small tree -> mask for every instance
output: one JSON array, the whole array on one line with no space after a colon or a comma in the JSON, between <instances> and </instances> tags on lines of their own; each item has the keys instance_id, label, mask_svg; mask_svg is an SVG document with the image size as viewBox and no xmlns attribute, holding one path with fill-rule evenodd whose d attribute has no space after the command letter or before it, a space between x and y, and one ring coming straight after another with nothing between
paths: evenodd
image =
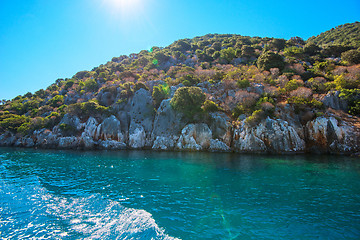
<instances>
[{"instance_id":1,"label":"small tree","mask_svg":"<svg viewBox=\"0 0 360 240\"><path fill-rule=\"evenodd\" d=\"M283 57L278 54L271 52L265 52L261 54L257 61L257 65L259 69L268 71L272 68L279 68L281 71L285 66L285 61L284 63Z\"/></svg>"},{"instance_id":2,"label":"small tree","mask_svg":"<svg viewBox=\"0 0 360 240\"><path fill-rule=\"evenodd\" d=\"M342 60L349 62L351 64L359 64L360 62L360 51L358 50L348 50L350 51L343 52L341 55Z\"/></svg>"},{"instance_id":3,"label":"small tree","mask_svg":"<svg viewBox=\"0 0 360 240\"><path fill-rule=\"evenodd\" d=\"M206 96L199 87L179 87L181 88L177 89L170 103L173 108L177 111L178 111L182 112L185 116L189 118L193 118L194 115L201 112L201 108L206 98Z\"/></svg>"}]
</instances>

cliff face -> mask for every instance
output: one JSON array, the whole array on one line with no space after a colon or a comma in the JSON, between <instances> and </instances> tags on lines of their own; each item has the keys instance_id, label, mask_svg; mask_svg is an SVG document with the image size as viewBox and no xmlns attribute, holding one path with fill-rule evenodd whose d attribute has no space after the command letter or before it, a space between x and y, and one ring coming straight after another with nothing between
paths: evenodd
<instances>
[{"instance_id":1,"label":"cliff face","mask_svg":"<svg viewBox=\"0 0 360 240\"><path fill-rule=\"evenodd\" d=\"M358 125L345 120L341 121L332 116L317 117L303 125L285 114L283 119L273 119L269 117L261 120L258 124L250 126L245 119L239 122L232 122L228 116L221 112L210 113L206 122L192 123L186 122L180 112L176 112L170 105L170 99L163 100L156 112L149 91L141 88L136 92L123 109L118 112L117 116L112 115L99 122L93 117L89 117L84 123L77 116L66 114L58 125L51 130L47 129L36 130L31 136L22 137L8 132L0 136L0 145L5 146L74 149L143 149L193 151L228 151L258 153L292 153L315 152L352 154L360 151L360 133ZM59 128L62 123L72 127L73 132L69 134Z\"/></svg>"}]
</instances>

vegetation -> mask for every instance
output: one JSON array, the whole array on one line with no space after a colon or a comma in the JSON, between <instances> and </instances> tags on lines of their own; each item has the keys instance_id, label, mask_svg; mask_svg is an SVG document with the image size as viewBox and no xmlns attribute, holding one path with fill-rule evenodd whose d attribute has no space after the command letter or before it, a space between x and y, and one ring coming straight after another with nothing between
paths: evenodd
<instances>
[{"instance_id":1,"label":"vegetation","mask_svg":"<svg viewBox=\"0 0 360 240\"><path fill-rule=\"evenodd\" d=\"M135 92L143 89L151 93L156 110L163 100L171 98L171 105L175 110L183 113L186 118L194 120L203 113L221 111L236 121L241 114L243 119L247 117L247 124L253 125L266 116L279 117L285 104L297 113L308 111L318 114L327 112L321 101L329 92L340 91L340 97L349 105L348 114L360 115L360 64L360 37L359 31L360 23L356 22L351 24L344 24L305 41L299 37L294 37L288 40L283 39L252 37L230 34L210 34L190 39L181 39L164 48L154 46L150 51L145 50L128 56L122 55L89 71L80 71L71 78L57 80L47 88L8 100L0 100L0 134L8 131L18 134L30 134L35 130L43 128L50 129L57 125L66 113L79 116L83 121L92 116L102 119L111 114L115 114L129 103ZM58 126L65 131L71 131L65 126Z\"/></svg>"}]
</instances>

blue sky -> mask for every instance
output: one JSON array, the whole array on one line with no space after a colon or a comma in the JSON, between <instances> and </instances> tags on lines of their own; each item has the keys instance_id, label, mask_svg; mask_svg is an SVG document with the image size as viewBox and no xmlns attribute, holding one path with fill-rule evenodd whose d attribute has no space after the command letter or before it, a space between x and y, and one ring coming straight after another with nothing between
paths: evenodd
<instances>
[{"instance_id":1,"label":"blue sky","mask_svg":"<svg viewBox=\"0 0 360 240\"><path fill-rule=\"evenodd\" d=\"M110 60L115 56L133 53L156 46L164 47L181 38L190 38L211 33L231 33L249 36L276 37L288 39L293 36L299 36L305 39L341 24L354 22L360 20L360 0L344 0L340 2L331 0L310 1L260 0L256 1L240 0L207 0L80 0L0 0L0 99L11 99L19 95L45 88L59 78L70 78L78 71L91 69Z\"/></svg>"}]
</instances>

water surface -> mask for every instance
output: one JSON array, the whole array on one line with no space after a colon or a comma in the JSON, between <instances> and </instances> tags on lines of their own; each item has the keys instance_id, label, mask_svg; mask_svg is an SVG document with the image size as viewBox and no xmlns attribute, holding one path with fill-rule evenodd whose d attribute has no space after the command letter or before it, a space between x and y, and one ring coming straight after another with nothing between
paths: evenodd
<instances>
[{"instance_id":1,"label":"water surface","mask_svg":"<svg viewBox=\"0 0 360 240\"><path fill-rule=\"evenodd\" d=\"M60 239L209 239L360 239L360 160L340 156L301 155L279 156L269 155L245 155L222 153L189 153L140 151L98 152L35 150L0 148L0 238L19 239L37 238Z\"/></svg>"}]
</instances>

